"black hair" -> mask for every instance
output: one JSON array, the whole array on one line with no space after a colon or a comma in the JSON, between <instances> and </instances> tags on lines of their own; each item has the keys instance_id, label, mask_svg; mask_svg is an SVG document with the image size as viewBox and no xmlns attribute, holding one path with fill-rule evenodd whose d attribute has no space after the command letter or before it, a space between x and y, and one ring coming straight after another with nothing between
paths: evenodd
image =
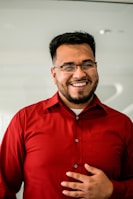
<instances>
[{"instance_id":1,"label":"black hair","mask_svg":"<svg viewBox=\"0 0 133 199\"><path fill-rule=\"evenodd\" d=\"M52 39L49 45L50 55L51 53L51 58L53 59L56 54L56 51L59 46L63 44L81 44L85 43L89 45L91 48L93 52L95 58L95 42L94 37L90 34L86 32L79 32L75 31L77 32L68 32L61 34L57 36Z\"/></svg>"}]
</instances>

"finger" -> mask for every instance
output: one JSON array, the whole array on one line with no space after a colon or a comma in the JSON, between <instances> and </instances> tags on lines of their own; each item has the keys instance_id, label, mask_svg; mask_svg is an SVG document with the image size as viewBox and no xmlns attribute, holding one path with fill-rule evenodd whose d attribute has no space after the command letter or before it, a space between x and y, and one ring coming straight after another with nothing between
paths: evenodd
<instances>
[{"instance_id":1,"label":"finger","mask_svg":"<svg viewBox=\"0 0 133 199\"><path fill-rule=\"evenodd\" d=\"M70 188L74 190L82 190L83 188L83 184L78 182L72 182L64 181L60 183L62 184L61 185L64 187Z\"/></svg>"},{"instance_id":2,"label":"finger","mask_svg":"<svg viewBox=\"0 0 133 199\"><path fill-rule=\"evenodd\" d=\"M82 198L83 196L83 195L82 191L75 191L63 190L62 193L67 196L77 198Z\"/></svg>"},{"instance_id":3,"label":"finger","mask_svg":"<svg viewBox=\"0 0 133 199\"><path fill-rule=\"evenodd\" d=\"M74 172L70 172L70 171L66 173L67 176L77 180L81 182L83 182L89 177L87 176L86 175Z\"/></svg>"},{"instance_id":4,"label":"finger","mask_svg":"<svg viewBox=\"0 0 133 199\"><path fill-rule=\"evenodd\" d=\"M93 174L95 174L99 173L100 169L99 169L95 167L93 167L89 165L88 165L86 162L84 166L87 171Z\"/></svg>"}]
</instances>

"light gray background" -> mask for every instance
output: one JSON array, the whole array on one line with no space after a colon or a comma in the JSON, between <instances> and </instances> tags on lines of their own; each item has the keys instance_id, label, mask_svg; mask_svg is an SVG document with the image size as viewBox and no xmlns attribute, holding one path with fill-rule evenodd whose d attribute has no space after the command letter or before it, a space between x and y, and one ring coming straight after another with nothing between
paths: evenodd
<instances>
[{"instance_id":1,"label":"light gray background","mask_svg":"<svg viewBox=\"0 0 133 199\"><path fill-rule=\"evenodd\" d=\"M99 85L97 91L98 96L102 99L102 101L116 109L125 113L133 120L133 94L132 90L133 80L133 27L132 23L133 19L133 4L100 3L83 1L71 1L25 0L0 0L0 142L11 118L19 109L27 105L49 97L56 91L56 87L53 82L50 72L50 68L52 65L51 59L49 53L49 43L52 38L58 34L69 31L83 30L93 34L96 40L96 54L100 79ZM105 34L99 34L100 29L105 29Z\"/></svg>"}]
</instances>

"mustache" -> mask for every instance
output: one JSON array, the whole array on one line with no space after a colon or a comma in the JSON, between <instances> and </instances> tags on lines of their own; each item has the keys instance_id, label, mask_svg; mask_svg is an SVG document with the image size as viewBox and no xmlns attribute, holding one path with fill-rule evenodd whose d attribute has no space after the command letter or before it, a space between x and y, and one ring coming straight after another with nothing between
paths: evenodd
<instances>
[{"instance_id":1,"label":"mustache","mask_svg":"<svg viewBox=\"0 0 133 199\"><path fill-rule=\"evenodd\" d=\"M80 82L86 81L87 82L93 82L90 80L92 79L88 77L85 77L81 78L80 79L78 78L73 79L73 80L68 82L68 84L70 84Z\"/></svg>"}]
</instances>

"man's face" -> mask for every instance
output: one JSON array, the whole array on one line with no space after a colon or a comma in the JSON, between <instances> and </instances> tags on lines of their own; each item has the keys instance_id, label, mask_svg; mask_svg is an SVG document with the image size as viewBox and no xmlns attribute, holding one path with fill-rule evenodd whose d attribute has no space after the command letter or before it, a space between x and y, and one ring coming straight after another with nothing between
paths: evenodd
<instances>
[{"instance_id":1,"label":"man's face","mask_svg":"<svg viewBox=\"0 0 133 199\"><path fill-rule=\"evenodd\" d=\"M95 63L93 67L92 67L86 70L84 70L79 66L87 60L95 61L95 56L94 58L93 52L88 44L79 44L73 45L63 44L57 48L56 55L54 59L53 58L53 63L55 67L61 66L67 63L73 63L77 65L77 67L75 71L71 72L65 71L60 68L52 68L51 71L54 81L58 88L59 92L61 98L67 106L69 103L76 104L85 104L91 99L92 95L93 95L98 83L98 77L97 66Z\"/></svg>"}]
</instances>

